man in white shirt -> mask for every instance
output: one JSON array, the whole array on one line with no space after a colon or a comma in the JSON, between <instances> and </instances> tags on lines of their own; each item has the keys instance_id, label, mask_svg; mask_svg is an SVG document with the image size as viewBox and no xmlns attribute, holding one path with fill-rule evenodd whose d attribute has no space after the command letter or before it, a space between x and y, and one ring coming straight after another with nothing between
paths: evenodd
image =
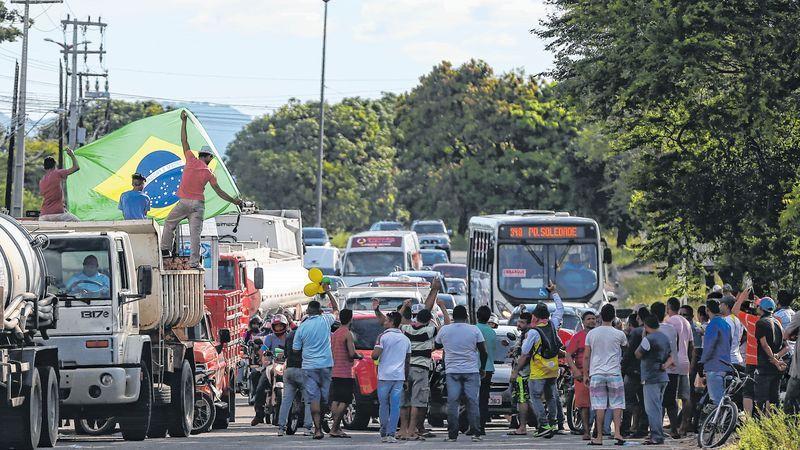
<instances>
[{"instance_id":1,"label":"man in white shirt","mask_svg":"<svg viewBox=\"0 0 800 450\"><path fill-rule=\"evenodd\" d=\"M453 310L452 314L454 323L442 327L434 340L438 347L444 347L444 356L448 399L447 403L448 413L448 435L445 442L456 442L459 432L459 413L460 399L463 393L466 400L468 417L470 426L473 430L480 430L480 414L478 402L480 379L482 375L480 368L485 366L488 355L485 347L483 335L477 327L467 323L467 309L462 305L458 305ZM473 442L479 442L483 439L477 433L471 437Z\"/></svg>"},{"instance_id":2,"label":"man in white shirt","mask_svg":"<svg viewBox=\"0 0 800 450\"><path fill-rule=\"evenodd\" d=\"M383 443L397 443L395 436L400 415L400 408L402 400L404 384L409 370L411 353L411 342L400 329L402 318L401 314L397 312L390 312L384 325L388 327L380 336L372 354L373 360L378 361L378 389L380 424L380 432Z\"/></svg>"}]
</instances>

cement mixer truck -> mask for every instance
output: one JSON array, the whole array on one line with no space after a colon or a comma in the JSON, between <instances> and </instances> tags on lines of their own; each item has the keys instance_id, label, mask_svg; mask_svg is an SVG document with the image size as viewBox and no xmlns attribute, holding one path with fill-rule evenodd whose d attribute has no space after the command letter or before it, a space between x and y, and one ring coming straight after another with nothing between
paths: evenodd
<instances>
[{"instance_id":1,"label":"cement mixer truck","mask_svg":"<svg viewBox=\"0 0 800 450\"><path fill-rule=\"evenodd\" d=\"M0 213L0 324L0 420L0 448L29 449L39 447L53 447L57 441L59 421L58 350L55 346L36 343L33 338L44 335L56 325L58 301L55 296L47 293L48 284L47 273L42 250L49 243L45 237L33 238L15 219Z\"/></svg>"},{"instance_id":2,"label":"cement mixer truck","mask_svg":"<svg viewBox=\"0 0 800 450\"><path fill-rule=\"evenodd\" d=\"M50 341L58 347L61 360L60 384L62 416L78 420L115 418L119 422L124 440L142 440L148 437L186 437L191 432L194 412L195 367L191 341L186 330L196 325L204 318L203 275L202 270L186 269L185 261L160 258L160 227L153 222L143 220L69 223L26 222L25 226L36 236L45 236L50 242L43 252L50 278L62 298L59 311L61 319L50 333Z\"/></svg>"}]
</instances>

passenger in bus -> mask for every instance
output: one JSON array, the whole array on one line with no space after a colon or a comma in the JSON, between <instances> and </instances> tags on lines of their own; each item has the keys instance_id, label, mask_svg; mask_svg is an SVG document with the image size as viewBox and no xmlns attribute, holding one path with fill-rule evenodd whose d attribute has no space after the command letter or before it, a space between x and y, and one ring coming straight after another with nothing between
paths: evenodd
<instances>
[{"instance_id":1,"label":"passenger in bus","mask_svg":"<svg viewBox=\"0 0 800 450\"><path fill-rule=\"evenodd\" d=\"M577 252L570 254L566 263L557 271L557 283L563 292L565 297L570 298L582 297L594 291L597 284L597 272L586 266L582 259L581 253Z\"/></svg>"}]
</instances>

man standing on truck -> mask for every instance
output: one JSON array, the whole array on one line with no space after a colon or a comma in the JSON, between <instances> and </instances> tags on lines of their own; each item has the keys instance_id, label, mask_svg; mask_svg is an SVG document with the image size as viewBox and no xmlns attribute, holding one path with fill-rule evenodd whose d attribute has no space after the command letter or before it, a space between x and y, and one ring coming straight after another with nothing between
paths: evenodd
<instances>
[{"instance_id":1,"label":"man standing on truck","mask_svg":"<svg viewBox=\"0 0 800 450\"><path fill-rule=\"evenodd\" d=\"M43 198L40 212L39 221L45 221L63 222L70 221L79 221L79 219L65 209L64 202L64 195L62 183L68 176L80 170L78 163L73 150L68 148L66 151L71 160L72 166L68 169L58 169L54 158L50 156L46 157L43 164L45 174L39 183L40 194Z\"/></svg>"},{"instance_id":2,"label":"man standing on truck","mask_svg":"<svg viewBox=\"0 0 800 450\"><path fill-rule=\"evenodd\" d=\"M308 316L297 329L292 346L294 350L302 350L302 367L304 375L304 387L305 401L311 404L311 411L315 428L314 439L323 439L324 435L321 425L322 411L322 405L327 405L328 401L333 361L331 347L331 327L339 313L337 302L330 292L329 284L324 284L325 291L329 300L333 314L323 313L320 302L315 300L309 302L306 312Z\"/></svg>"},{"instance_id":3,"label":"man standing on truck","mask_svg":"<svg viewBox=\"0 0 800 450\"><path fill-rule=\"evenodd\" d=\"M175 236L175 229L181 221L188 218L190 234L190 266L194 268L201 268L200 261L200 237L204 215L205 202L204 191L206 184L210 184L220 198L241 207L243 203L241 199L235 198L224 192L218 184L215 176L208 166L214 157L209 147L203 146L196 157L189 146L186 126L188 117L186 111L181 111L181 142L186 160L177 194L179 200L170 212L165 222L161 248L162 256L170 256L173 247Z\"/></svg>"},{"instance_id":4,"label":"man standing on truck","mask_svg":"<svg viewBox=\"0 0 800 450\"><path fill-rule=\"evenodd\" d=\"M149 196L143 193L146 181L146 178L137 172L132 175L132 190L125 192L121 195L118 208L123 214L124 220L141 220L147 218L147 214L151 208L151 202Z\"/></svg>"}]
</instances>

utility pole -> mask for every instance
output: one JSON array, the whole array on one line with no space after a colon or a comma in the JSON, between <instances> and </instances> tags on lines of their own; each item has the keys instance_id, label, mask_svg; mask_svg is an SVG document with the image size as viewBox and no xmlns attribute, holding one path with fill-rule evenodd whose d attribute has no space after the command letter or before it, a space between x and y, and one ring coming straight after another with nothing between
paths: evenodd
<instances>
[{"instance_id":1,"label":"utility pole","mask_svg":"<svg viewBox=\"0 0 800 450\"><path fill-rule=\"evenodd\" d=\"M19 71L20 69L18 61L15 65L14 87L12 104L10 130L9 131L9 138L6 182L5 195L5 209L11 212L12 204L12 189L14 177L15 140L16 120L16 113L18 101L19 81Z\"/></svg>"},{"instance_id":2,"label":"utility pole","mask_svg":"<svg viewBox=\"0 0 800 450\"><path fill-rule=\"evenodd\" d=\"M324 4L324 11L323 39L322 56L321 82L320 93L319 129L318 165L317 182L317 191L316 226L320 227L322 223L322 179L324 151L323 147L324 131L324 102L325 80L326 45L328 0L323 0Z\"/></svg>"},{"instance_id":3,"label":"utility pole","mask_svg":"<svg viewBox=\"0 0 800 450\"><path fill-rule=\"evenodd\" d=\"M20 72L19 102L18 106L17 115L18 126L16 130L16 144L18 147L15 152L14 171L14 178L15 182L13 186L11 215L14 217L22 217L24 213L23 197L24 187L25 153L25 147L26 97L27 65L28 51L28 36L30 20L30 5L34 5L56 3L62 3L62 0L12 0L11 4L24 4L23 34L22 49L22 60Z\"/></svg>"},{"instance_id":4,"label":"utility pole","mask_svg":"<svg viewBox=\"0 0 800 450\"><path fill-rule=\"evenodd\" d=\"M64 133L63 110L64 112L64 67L59 59L59 102L58 125L58 135L59 133L58 142L58 165L59 169L63 169Z\"/></svg>"}]
</instances>

